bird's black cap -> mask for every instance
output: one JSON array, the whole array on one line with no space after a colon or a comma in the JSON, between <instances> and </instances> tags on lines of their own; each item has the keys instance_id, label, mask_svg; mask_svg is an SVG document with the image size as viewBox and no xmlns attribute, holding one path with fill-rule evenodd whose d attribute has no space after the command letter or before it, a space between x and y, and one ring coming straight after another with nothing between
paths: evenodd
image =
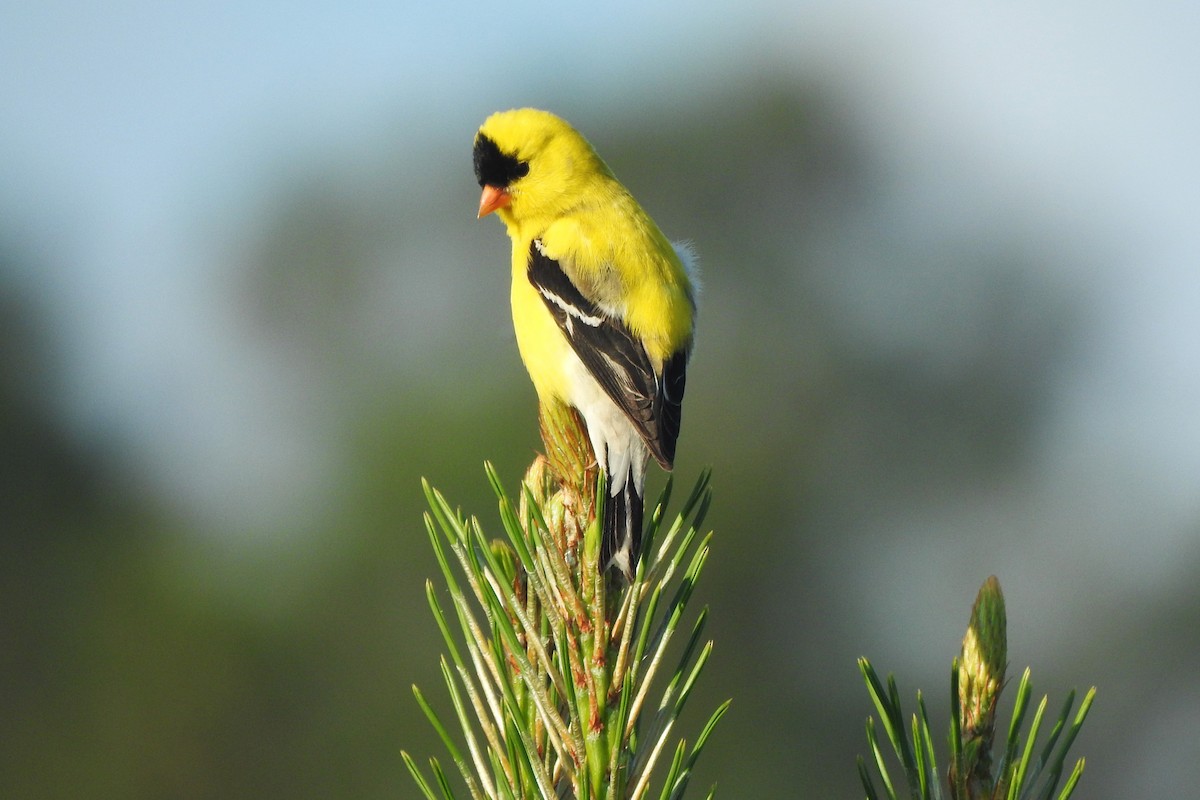
<instances>
[{"instance_id":1,"label":"bird's black cap","mask_svg":"<svg viewBox=\"0 0 1200 800\"><path fill-rule=\"evenodd\" d=\"M503 153L492 139L481 133L475 138L473 157L475 174L480 186L491 186L499 188L506 188L514 181L526 175L530 171L528 162L521 161L514 156Z\"/></svg>"}]
</instances>

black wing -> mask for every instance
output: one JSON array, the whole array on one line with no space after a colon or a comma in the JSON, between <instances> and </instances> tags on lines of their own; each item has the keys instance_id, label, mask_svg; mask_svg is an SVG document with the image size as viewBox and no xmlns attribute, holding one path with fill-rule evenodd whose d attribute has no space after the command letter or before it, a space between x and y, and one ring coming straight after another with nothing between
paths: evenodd
<instances>
[{"instance_id":1,"label":"black wing","mask_svg":"<svg viewBox=\"0 0 1200 800\"><path fill-rule=\"evenodd\" d=\"M530 252L528 277L581 361L608 395L631 421L658 462L666 469L671 469L680 427L681 407L686 381L687 351L682 350L674 354L664 363L662 376L656 375L645 349L620 320L608 316L578 290L556 260L544 254L540 240L534 240Z\"/></svg>"}]
</instances>

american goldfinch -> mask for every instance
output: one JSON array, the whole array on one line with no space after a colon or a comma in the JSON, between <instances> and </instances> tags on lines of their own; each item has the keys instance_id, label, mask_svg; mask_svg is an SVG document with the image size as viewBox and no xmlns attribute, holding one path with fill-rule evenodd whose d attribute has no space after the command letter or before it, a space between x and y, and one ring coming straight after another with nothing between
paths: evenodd
<instances>
[{"instance_id":1,"label":"american goldfinch","mask_svg":"<svg viewBox=\"0 0 1200 800\"><path fill-rule=\"evenodd\" d=\"M482 191L478 217L496 213L505 225L513 244L511 301L517 345L542 405L564 404L577 410L585 423L595 457L606 475L608 491L603 510L602 568L615 566L630 579L639 559L646 463L650 454L667 471L673 467L695 317L695 302L689 249L672 245L580 133L552 113L528 108L495 113L482 124L474 140L474 170Z\"/></svg>"}]
</instances>

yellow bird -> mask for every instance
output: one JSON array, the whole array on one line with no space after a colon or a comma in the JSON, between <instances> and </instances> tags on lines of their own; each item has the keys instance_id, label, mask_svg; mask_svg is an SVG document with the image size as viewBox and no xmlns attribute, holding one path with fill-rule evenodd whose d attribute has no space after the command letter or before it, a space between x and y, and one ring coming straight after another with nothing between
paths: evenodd
<instances>
[{"instance_id":1,"label":"yellow bird","mask_svg":"<svg viewBox=\"0 0 1200 800\"><path fill-rule=\"evenodd\" d=\"M696 310L691 250L684 246L672 245L580 133L550 112L526 108L495 113L482 124L474 140L474 170L482 191L478 217L497 212L513 243L511 303L518 347L543 407L557 402L575 408L585 422L595 457L607 476L601 565L616 567L631 578L640 554L646 462L650 454L667 471L673 467Z\"/></svg>"}]
</instances>

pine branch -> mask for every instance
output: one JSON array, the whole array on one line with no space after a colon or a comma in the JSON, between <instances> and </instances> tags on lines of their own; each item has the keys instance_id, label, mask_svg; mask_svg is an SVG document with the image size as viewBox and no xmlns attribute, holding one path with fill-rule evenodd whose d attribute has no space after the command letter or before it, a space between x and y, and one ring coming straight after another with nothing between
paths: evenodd
<instances>
[{"instance_id":1,"label":"pine branch","mask_svg":"<svg viewBox=\"0 0 1200 800\"><path fill-rule=\"evenodd\" d=\"M1024 736L1022 730L1032 690L1029 668L1025 670L1019 683L1013 713L1000 759L993 765L993 744L997 703L1004 687L1007 664L1007 621L1003 595L994 575L985 582L976 599L959 658L954 659L951 675L950 763L947 780L951 800L1049 800L1055 793L1069 751L1088 713L1096 690L1091 687L1072 722L1067 725L1075 695L1071 691L1035 762L1034 755L1048 699L1043 697ZM940 800L942 795L937 773L935 749L922 695L917 692L918 713L912 717L910 730L905 730L899 694L894 679L889 675L886 689L868 660L860 657L859 666L878 715L907 782L908 796L917 800ZM858 757L858 770L866 798L900 798L887 766L890 758L875 733L875 718L867 718L867 735L876 771L885 791L878 793L867 760ZM1078 783L1085 762L1079 758L1057 800L1068 800Z\"/></svg>"},{"instance_id":2,"label":"pine branch","mask_svg":"<svg viewBox=\"0 0 1200 800\"><path fill-rule=\"evenodd\" d=\"M690 751L682 739L671 745L674 728L713 649L703 636L708 609L701 609L680 652L672 647L709 554L711 534L699 535L711 498L708 472L703 472L679 513L666 525L671 480L650 514L639 564L631 582L599 565L603 477L595 467L587 434L576 412L564 407L544 408L540 420L547 452L530 466L514 503L492 466L485 467L497 499L504 539L488 540L478 519L463 517L435 488L423 484L430 509L425 522L443 577L455 626L430 582L427 588L429 604L448 651L441 666L459 732L456 737L415 687L413 693L448 750L470 798L575 798L579 800L623 800L653 796L681 800L706 742L730 704L725 702L711 715ZM431 759L432 782L406 752L403 758L424 798L447 800L457 797L436 759ZM673 752L665 774L659 775L660 753Z\"/></svg>"}]
</instances>

